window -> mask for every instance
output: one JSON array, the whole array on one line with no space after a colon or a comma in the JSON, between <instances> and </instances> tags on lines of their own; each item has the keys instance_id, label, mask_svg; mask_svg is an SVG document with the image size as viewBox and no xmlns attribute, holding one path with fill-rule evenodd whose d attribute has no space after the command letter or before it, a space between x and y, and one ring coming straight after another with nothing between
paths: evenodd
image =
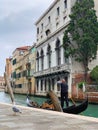
<instances>
[{"instance_id":1,"label":"window","mask_svg":"<svg viewBox=\"0 0 98 130\"><path fill-rule=\"evenodd\" d=\"M22 76L25 77L27 76L27 70L25 70L22 72Z\"/></svg>"},{"instance_id":2,"label":"window","mask_svg":"<svg viewBox=\"0 0 98 130\"><path fill-rule=\"evenodd\" d=\"M41 29L43 30L43 22L41 25Z\"/></svg>"},{"instance_id":3,"label":"window","mask_svg":"<svg viewBox=\"0 0 98 130\"><path fill-rule=\"evenodd\" d=\"M45 79L44 83L45 81L45 92L47 89L47 80Z\"/></svg>"},{"instance_id":4,"label":"window","mask_svg":"<svg viewBox=\"0 0 98 130\"><path fill-rule=\"evenodd\" d=\"M52 90L54 90L54 86L55 82L54 84L54 79L52 79Z\"/></svg>"},{"instance_id":5,"label":"window","mask_svg":"<svg viewBox=\"0 0 98 130\"><path fill-rule=\"evenodd\" d=\"M57 16L61 15L60 14L60 8L58 6L57 11Z\"/></svg>"},{"instance_id":6,"label":"window","mask_svg":"<svg viewBox=\"0 0 98 130\"><path fill-rule=\"evenodd\" d=\"M43 80L41 80L41 91L43 91Z\"/></svg>"},{"instance_id":7,"label":"window","mask_svg":"<svg viewBox=\"0 0 98 130\"><path fill-rule=\"evenodd\" d=\"M50 29L47 29L46 32L46 36L47 36L51 33Z\"/></svg>"},{"instance_id":8,"label":"window","mask_svg":"<svg viewBox=\"0 0 98 130\"><path fill-rule=\"evenodd\" d=\"M37 28L37 34L39 34L39 28Z\"/></svg>"},{"instance_id":9,"label":"window","mask_svg":"<svg viewBox=\"0 0 98 130\"><path fill-rule=\"evenodd\" d=\"M41 55L40 53L41 57L41 70L45 69L44 68L44 53L42 48L41 51Z\"/></svg>"},{"instance_id":10,"label":"window","mask_svg":"<svg viewBox=\"0 0 98 130\"><path fill-rule=\"evenodd\" d=\"M47 53L48 65L49 69L51 66L51 46L49 44L47 48Z\"/></svg>"},{"instance_id":11,"label":"window","mask_svg":"<svg viewBox=\"0 0 98 130\"><path fill-rule=\"evenodd\" d=\"M16 63L16 59L13 60L13 65L17 64Z\"/></svg>"},{"instance_id":12,"label":"window","mask_svg":"<svg viewBox=\"0 0 98 130\"><path fill-rule=\"evenodd\" d=\"M50 15L48 18L48 23L50 23L51 22Z\"/></svg>"},{"instance_id":13,"label":"window","mask_svg":"<svg viewBox=\"0 0 98 130\"><path fill-rule=\"evenodd\" d=\"M22 84L18 84L14 86L16 87L14 88L22 88Z\"/></svg>"},{"instance_id":14,"label":"window","mask_svg":"<svg viewBox=\"0 0 98 130\"><path fill-rule=\"evenodd\" d=\"M67 0L64 0L64 7L67 8Z\"/></svg>"},{"instance_id":15,"label":"window","mask_svg":"<svg viewBox=\"0 0 98 130\"><path fill-rule=\"evenodd\" d=\"M37 63L37 71L39 71L39 53L37 51L37 59L36 57Z\"/></svg>"},{"instance_id":16,"label":"window","mask_svg":"<svg viewBox=\"0 0 98 130\"><path fill-rule=\"evenodd\" d=\"M49 77L48 82L48 87L49 87L48 89L50 92L51 88L51 81Z\"/></svg>"},{"instance_id":17,"label":"window","mask_svg":"<svg viewBox=\"0 0 98 130\"><path fill-rule=\"evenodd\" d=\"M12 78L16 78L16 72L13 72L12 74Z\"/></svg>"},{"instance_id":18,"label":"window","mask_svg":"<svg viewBox=\"0 0 98 130\"><path fill-rule=\"evenodd\" d=\"M39 84L39 80L35 81L37 82L37 90L38 92Z\"/></svg>"},{"instance_id":19,"label":"window","mask_svg":"<svg viewBox=\"0 0 98 130\"><path fill-rule=\"evenodd\" d=\"M55 47L56 53L56 55L57 65L61 65L61 49L60 45L60 41L57 37L56 45L56 49Z\"/></svg>"},{"instance_id":20,"label":"window","mask_svg":"<svg viewBox=\"0 0 98 130\"><path fill-rule=\"evenodd\" d=\"M21 78L21 73L17 73L16 76L16 78Z\"/></svg>"}]
</instances>

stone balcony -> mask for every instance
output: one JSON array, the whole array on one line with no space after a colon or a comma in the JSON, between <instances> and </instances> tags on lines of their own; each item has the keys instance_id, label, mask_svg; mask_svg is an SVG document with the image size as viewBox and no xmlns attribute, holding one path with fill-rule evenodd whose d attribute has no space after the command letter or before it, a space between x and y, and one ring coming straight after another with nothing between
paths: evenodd
<instances>
[{"instance_id":1,"label":"stone balcony","mask_svg":"<svg viewBox=\"0 0 98 130\"><path fill-rule=\"evenodd\" d=\"M53 67L46 69L42 71L36 72L34 73L34 77L36 77L45 75L49 74L48 75L53 73L62 72L62 71L66 72L70 72L69 65L61 65L59 66Z\"/></svg>"}]
</instances>

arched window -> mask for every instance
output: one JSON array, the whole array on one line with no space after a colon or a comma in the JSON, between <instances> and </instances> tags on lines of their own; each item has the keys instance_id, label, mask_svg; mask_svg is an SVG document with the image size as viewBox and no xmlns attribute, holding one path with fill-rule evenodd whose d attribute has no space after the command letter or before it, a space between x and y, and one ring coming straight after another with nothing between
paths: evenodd
<instances>
[{"instance_id":1,"label":"arched window","mask_svg":"<svg viewBox=\"0 0 98 130\"><path fill-rule=\"evenodd\" d=\"M47 80L45 78L44 83L45 88L44 88L46 92L47 90Z\"/></svg>"},{"instance_id":2,"label":"arched window","mask_svg":"<svg viewBox=\"0 0 98 130\"><path fill-rule=\"evenodd\" d=\"M56 57L57 65L61 65L61 52L60 41L57 37L56 44L56 49L55 47L56 53Z\"/></svg>"},{"instance_id":3,"label":"arched window","mask_svg":"<svg viewBox=\"0 0 98 130\"><path fill-rule=\"evenodd\" d=\"M47 29L46 32L46 36L47 36L51 33L50 29Z\"/></svg>"},{"instance_id":4,"label":"arched window","mask_svg":"<svg viewBox=\"0 0 98 130\"><path fill-rule=\"evenodd\" d=\"M37 52L37 59L36 57L37 63L37 71L39 71L39 52Z\"/></svg>"},{"instance_id":5,"label":"arched window","mask_svg":"<svg viewBox=\"0 0 98 130\"><path fill-rule=\"evenodd\" d=\"M64 5L66 9L67 7L67 0L64 0Z\"/></svg>"},{"instance_id":6,"label":"arched window","mask_svg":"<svg viewBox=\"0 0 98 130\"><path fill-rule=\"evenodd\" d=\"M36 82L37 86L36 89L38 93L39 90L39 80L37 78Z\"/></svg>"},{"instance_id":7,"label":"arched window","mask_svg":"<svg viewBox=\"0 0 98 130\"><path fill-rule=\"evenodd\" d=\"M51 88L51 80L52 79L48 78L48 89L50 92Z\"/></svg>"},{"instance_id":8,"label":"arched window","mask_svg":"<svg viewBox=\"0 0 98 130\"><path fill-rule=\"evenodd\" d=\"M45 69L44 68L44 53L42 48L41 50L41 54L40 52L41 58L41 70Z\"/></svg>"},{"instance_id":9,"label":"arched window","mask_svg":"<svg viewBox=\"0 0 98 130\"><path fill-rule=\"evenodd\" d=\"M43 91L43 80L41 78L41 91Z\"/></svg>"},{"instance_id":10,"label":"arched window","mask_svg":"<svg viewBox=\"0 0 98 130\"><path fill-rule=\"evenodd\" d=\"M54 90L54 87L55 83L54 78L52 78L52 90Z\"/></svg>"},{"instance_id":11,"label":"arched window","mask_svg":"<svg viewBox=\"0 0 98 130\"><path fill-rule=\"evenodd\" d=\"M47 55L48 65L49 69L51 66L51 47L48 43L47 51Z\"/></svg>"}]
</instances>

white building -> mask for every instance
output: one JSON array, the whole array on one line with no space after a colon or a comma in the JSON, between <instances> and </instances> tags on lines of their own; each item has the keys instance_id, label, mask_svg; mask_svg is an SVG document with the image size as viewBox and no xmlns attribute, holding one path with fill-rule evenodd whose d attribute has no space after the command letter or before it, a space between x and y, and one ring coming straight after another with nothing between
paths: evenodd
<instances>
[{"instance_id":1,"label":"white building","mask_svg":"<svg viewBox=\"0 0 98 130\"><path fill-rule=\"evenodd\" d=\"M69 17L68 17L71 11L71 8L74 3L75 0L55 0L53 3L46 11L37 21L36 23L37 31L37 43L36 50L37 48L36 66L36 71L35 75L36 79L36 94L38 95L42 95L46 94L46 92L50 90L55 90L59 95L60 90L60 86L57 86L57 80L59 80L63 78L67 79L68 85L71 86L72 79L71 75L72 71L71 62L69 59L65 59L64 56L64 52L62 44L63 44L63 41L62 41L65 29L69 22ZM71 87L69 87L69 92L71 92Z\"/></svg>"},{"instance_id":2,"label":"white building","mask_svg":"<svg viewBox=\"0 0 98 130\"><path fill-rule=\"evenodd\" d=\"M35 76L36 80L36 95L46 95L46 92L50 90L54 90L58 95L59 97L60 90L60 86L57 86L57 81L63 78L64 78L67 80L69 87L69 95L72 93L70 92L74 90L74 83L76 86L76 82L82 79L83 77L82 78L84 71L83 66L79 63L75 62L75 60L70 58L71 59L66 59L64 58L63 41L64 32L69 22L69 14L71 13L71 9L74 4L76 0L54 0L53 4L48 8L40 18L36 21L37 33L37 41L36 48L37 52L36 57L36 72L34 76ZM77 76L77 80L76 79Z\"/></svg>"}]
</instances>

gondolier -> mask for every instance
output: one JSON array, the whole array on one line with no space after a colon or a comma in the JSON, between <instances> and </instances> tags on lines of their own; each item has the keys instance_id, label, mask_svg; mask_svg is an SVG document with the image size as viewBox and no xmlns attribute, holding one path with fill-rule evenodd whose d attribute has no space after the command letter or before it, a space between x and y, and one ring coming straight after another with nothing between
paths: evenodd
<instances>
[{"instance_id":1,"label":"gondolier","mask_svg":"<svg viewBox=\"0 0 98 130\"><path fill-rule=\"evenodd\" d=\"M61 79L63 80L57 82L57 84L60 84L61 88L61 106L63 109L64 105L64 100L66 103L66 107L70 106L69 105L68 96L68 87L67 83L65 79Z\"/></svg>"}]
</instances>

